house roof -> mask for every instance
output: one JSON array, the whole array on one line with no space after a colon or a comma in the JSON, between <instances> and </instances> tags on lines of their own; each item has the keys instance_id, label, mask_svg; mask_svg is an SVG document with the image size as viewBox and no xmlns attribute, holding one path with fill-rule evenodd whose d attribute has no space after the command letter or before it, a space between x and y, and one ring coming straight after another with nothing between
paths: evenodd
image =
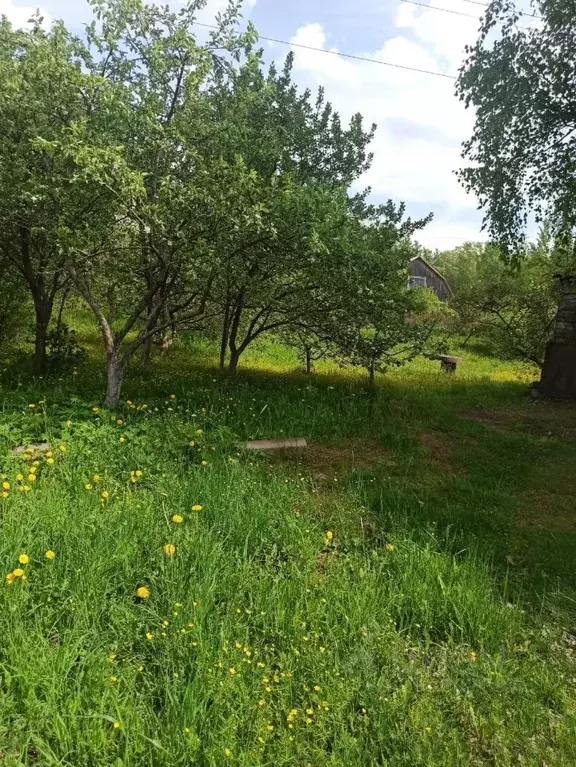
<instances>
[{"instance_id":1,"label":"house roof","mask_svg":"<svg viewBox=\"0 0 576 767\"><path fill-rule=\"evenodd\" d=\"M424 265L438 276L444 283L451 296L453 295L450 285L444 276L431 264L422 256L417 256L409 260L410 265L416 261L421 261Z\"/></svg>"}]
</instances>

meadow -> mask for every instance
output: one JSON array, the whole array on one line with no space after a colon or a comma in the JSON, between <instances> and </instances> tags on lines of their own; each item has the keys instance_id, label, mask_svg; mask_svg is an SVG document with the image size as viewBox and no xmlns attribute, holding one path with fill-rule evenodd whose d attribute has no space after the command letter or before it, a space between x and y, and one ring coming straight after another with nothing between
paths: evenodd
<instances>
[{"instance_id":1,"label":"meadow","mask_svg":"<svg viewBox=\"0 0 576 767\"><path fill-rule=\"evenodd\" d=\"M269 341L254 349L236 378L218 372L210 345L181 343L146 370L134 369L127 378L121 407L113 414L100 408L104 373L95 345L87 363L59 379L33 380L10 351L0 366L0 517L1 521L0 764L84 767L265 766L568 765L576 764L576 576L575 571L576 407L530 400L527 385L535 371L467 351L455 377L440 374L437 363L421 360L379 379L375 391L367 388L360 372L321 362L312 378L297 372L296 353ZM243 450L244 439L306 436L309 449L270 457Z\"/></svg>"}]
</instances>

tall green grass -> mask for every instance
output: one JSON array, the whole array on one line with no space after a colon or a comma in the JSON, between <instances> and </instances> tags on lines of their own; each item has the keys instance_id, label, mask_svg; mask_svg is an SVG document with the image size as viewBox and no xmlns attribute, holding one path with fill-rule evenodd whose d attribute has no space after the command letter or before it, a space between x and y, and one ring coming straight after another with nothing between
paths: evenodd
<instances>
[{"instance_id":1,"label":"tall green grass","mask_svg":"<svg viewBox=\"0 0 576 767\"><path fill-rule=\"evenodd\" d=\"M6 575L20 566L27 578L0 584L0 608L4 617L0 650L0 763L8 765L163 765L343 765L571 765L576 761L576 747L568 598L575 593L569 573L546 560L533 570L550 569L542 584L507 561L517 555L512 511L538 455L541 468L574 458L568 443L521 432L498 433L461 416L467 408L516 407L523 397L522 371L495 365L502 377L485 375L491 364L479 360L477 374L447 379L432 369L413 369L391 377L375 393L333 371L312 379L277 376L260 357L260 370L234 379L188 365L179 350L147 373L139 371L127 380L124 402L116 414L100 410L97 367L50 383L26 380L16 368L5 373L0 434L1 471L11 488L0 502L0 558ZM336 465L327 477L302 459L276 462L238 448L243 438L305 436L339 448L349 440L377 440L382 454L349 472ZM48 440L54 459L39 458L35 482L27 482L32 461L12 454L15 445ZM454 449L442 464L422 446L421 432L443 433ZM545 608L545 594L559 592L554 614Z\"/></svg>"}]
</instances>

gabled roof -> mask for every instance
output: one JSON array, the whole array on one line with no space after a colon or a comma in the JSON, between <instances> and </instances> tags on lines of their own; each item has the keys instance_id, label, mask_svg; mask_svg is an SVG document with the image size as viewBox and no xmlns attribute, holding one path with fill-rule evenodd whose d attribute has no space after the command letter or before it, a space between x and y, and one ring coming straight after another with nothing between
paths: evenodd
<instances>
[{"instance_id":1,"label":"gabled roof","mask_svg":"<svg viewBox=\"0 0 576 767\"><path fill-rule=\"evenodd\" d=\"M422 256L418 256L411 258L409 263L412 263L416 261L420 261L429 269L433 272L443 281L447 288L451 296L453 295L450 285L444 276L431 264Z\"/></svg>"}]
</instances>

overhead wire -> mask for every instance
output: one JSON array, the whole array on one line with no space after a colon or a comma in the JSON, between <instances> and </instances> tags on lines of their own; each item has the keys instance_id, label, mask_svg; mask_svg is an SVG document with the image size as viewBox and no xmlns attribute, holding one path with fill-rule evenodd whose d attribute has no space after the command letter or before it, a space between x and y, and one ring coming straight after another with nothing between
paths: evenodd
<instances>
[{"instance_id":1,"label":"overhead wire","mask_svg":"<svg viewBox=\"0 0 576 767\"><path fill-rule=\"evenodd\" d=\"M435 71L388 62L373 58L320 48L300 43L270 37L258 34L258 39L316 52L340 57L405 70L418 73L430 75L452 80L457 80L456 76ZM199 22L195 22L196 27L197 26L218 30L217 26Z\"/></svg>"}]
</instances>

